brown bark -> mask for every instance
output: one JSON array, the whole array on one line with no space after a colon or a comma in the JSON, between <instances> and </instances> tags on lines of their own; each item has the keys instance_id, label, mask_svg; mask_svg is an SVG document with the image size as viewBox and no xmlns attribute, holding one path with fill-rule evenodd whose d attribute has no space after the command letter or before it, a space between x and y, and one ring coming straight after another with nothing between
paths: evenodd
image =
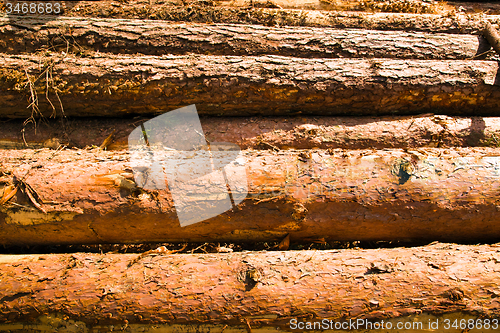
<instances>
[{"instance_id":1,"label":"brown bark","mask_svg":"<svg viewBox=\"0 0 500 333\"><path fill-rule=\"evenodd\" d=\"M357 11L391 12L406 13L431 13L444 15L454 11L455 7L442 2L429 3L428 1L416 0L391 1L389 0L361 1L355 0L255 0L251 1L241 0L222 0L217 3L224 6L240 7L251 6L259 8L274 8L318 10Z\"/></svg>"},{"instance_id":2,"label":"brown bark","mask_svg":"<svg viewBox=\"0 0 500 333\"><path fill-rule=\"evenodd\" d=\"M483 30L483 34L491 46L497 53L498 54L500 54L500 36L497 30L488 22L487 21L485 27Z\"/></svg>"},{"instance_id":3,"label":"brown bark","mask_svg":"<svg viewBox=\"0 0 500 333\"><path fill-rule=\"evenodd\" d=\"M405 0L396 2L389 0L360 1L356 0L260 0L217 0L213 1L199 0L127 0L126 2L118 0L100 0L98 4L94 4L92 0L90 1L73 1L80 3L81 7L92 7L96 10L111 10L115 7L124 7L125 11L129 11L132 8L147 10L152 10L169 6L202 7L266 8L277 9L277 8L306 10L329 10L386 12L409 13L432 13L444 15L454 12L456 6L452 6L445 3L437 2L432 3L424 0ZM66 12L72 9L74 5L69 1L63 1L63 8ZM485 10L491 11L499 7L492 4L484 6ZM470 6L464 5L469 9L468 11L473 13L478 11L478 9L473 10ZM82 10L79 7L77 11Z\"/></svg>"},{"instance_id":4,"label":"brown bark","mask_svg":"<svg viewBox=\"0 0 500 333\"><path fill-rule=\"evenodd\" d=\"M156 4L152 7L148 1L110 2L106 0L97 2L82 2L65 14L69 16L111 18L130 18L208 23L240 23L259 24L271 26L309 26L366 29L420 31L466 33L476 33L482 29L484 20L488 20L492 23L499 23L499 16L474 13L465 14L452 11L447 15L437 14L411 14L329 11L293 9L274 9L266 8L209 6L193 4L185 6L178 6L167 4Z\"/></svg>"},{"instance_id":5,"label":"brown bark","mask_svg":"<svg viewBox=\"0 0 500 333\"><path fill-rule=\"evenodd\" d=\"M426 325L430 315L442 317L459 314L491 320L500 316L498 298L500 291L500 282L498 245L469 246L438 243L427 247L366 250L232 253L228 254L186 254L168 255L157 253L144 256L133 254L89 254L83 253L50 255L0 256L0 299L0 321L33 323L34 319L57 313L67 320L79 320L91 326L98 324L136 324L216 324L236 326L247 329L278 327L289 330L291 319L314 322L329 319L336 321L366 319L372 322L378 321L407 322L413 314Z\"/></svg>"},{"instance_id":6,"label":"brown bark","mask_svg":"<svg viewBox=\"0 0 500 333\"><path fill-rule=\"evenodd\" d=\"M134 7L152 9L164 6L211 7L262 8L276 9L280 8L287 9L312 10L339 11L358 11L381 12L408 13L431 13L443 15L449 15L454 13L458 10L473 14L481 11L489 13L500 13L500 6L494 2L484 3L458 2L431 2L423 0L405 0L401 1L381 0L362 1L358 0L251 0L217 0L213 1L197 0L172 0L168 1L152 0L129 0L125 3L119 1L101 0L98 9L111 9L113 5L120 5L124 6L126 10ZM92 6L91 2L79 1L85 5Z\"/></svg>"},{"instance_id":7,"label":"brown bark","mask_svg":"<svg viewBox=\"0 0 500 333\"><path fill-rule=\"evenodd\" d=\"M375 31L354 29L346 30L308 28L283 28L254 25L173 24L162 21L127 20L68 18L62 18L47 22L37 19L15 18L0 18L0 46L8 53L31 53L41 49L72 50L80 53L87 49L116 53L139 53L152 55L197 53L202 54L227 55L257 55L270 54L311 58L345 58L459 59L470 59L490 48L486 40L473 35L433 34L410 32Z\"/></svg>"},{"instance_id":8,"label":"brown bark","mask_svg":"<svg viewBox=\"0 0 500 333\"><path fill-rule=\"evenodd\" d=\"M370 149L397 148L486 146L493 147L500 147L500 117L473 117L469 118L427 115L400 117L250 117L246 118L234 117L201 117L201 125L209 142L231 142L243 149L258 149L271 150L292 148L299 149L322 148ZM126 119L114 118L84 119L75 118L60 120L46 120L24 126L24 120L12 120L0 123L0 149L52 148L56 149L60 146L83 148L90 146L100 146L109 138L106 150L120 150L128 148L128 136L137 125L150 119L146 118Z\"/></svg>"},{"instance_id":9,"label":"brown bark","mask_svg":"<svg viewBox=\"0 0 500 333\"><path fill-rule=\"evenodd\" d=\"M34 110L27 109L32 99L37 99L39 111L48 117L59 107L59 97L66 116L116 116L163 113L189 104L196 104L200 114L237 116L250 115L286 115L299 114L332 115L353 115L412 114L432 112L454 115L497 115L500 98L500 90L495 84L499 63L491 61L445 61L337 59L309 59L272 56L252 57L206 56L199 55L154 57L150 56L134 57L96 54L88 57L58 56L0 56L3 65L0 74L0 110L2 117L29 117Z\"/></svg>"},{"instance_id":10,"label":"brown bark","mask_svg":"<svg viewBox=\"0 0 500 333\"><path fill-rule=\"evenodd\" d=\"M333 240L489 240L500 237L498 185L498 150L489 148L439 149L433 148L410 151L384 150L279 151L245 151L243 155L248 184L248 196L239 206L216 217L185 227L180 227L169 190L147 191L134 188L128 153L118 152L65 150L61 151L41 150L0 151L4 199L17 187L15 195L0 207L0 244L58 244L148 242L164 241L219 242L223 241L242 242L278 240L289 234L292 241L322 238Z\"/></svg>"}]
</instances>

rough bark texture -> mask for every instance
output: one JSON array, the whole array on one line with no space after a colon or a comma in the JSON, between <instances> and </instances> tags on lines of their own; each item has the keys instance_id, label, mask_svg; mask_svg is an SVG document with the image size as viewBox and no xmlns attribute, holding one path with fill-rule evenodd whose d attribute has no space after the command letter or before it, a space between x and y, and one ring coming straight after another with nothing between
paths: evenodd
<instances>
[{"instance_id":1,"label":"rough bark texture","mask_svg":"<svg viewBox=\"0 0 500 333\"><path fill-rule=\"evenodd\" d=\"M356 12L282 9L244 7L234 8L229 7L209 6L194 3L184 6L178 6L167 4L157 4L152 6L146 1L113 2L105 1L98 2L82 2L64 14L69 16L111 18L131 18L209 23L242 23L259 24L271 26L312 26L367 29L445 32L464 33L478 32L482 29L485 19L495 24L500 23L500 17L495 15L486 15L482 13L464 13L452 11L444 15L438 14L413 14Z\"/></svg>"},{"instance_id":2,"label":"rough bark texture","mask_svg":"<svg viewBox=\"0 0 500 333\"><path fill-rule=\"evenodd\" d=\"M354 250L173 255L155 253L144 256L133 254L78 254L11 256L0 256L0 299L0 320L8 322L24 321L28 322L47 314L59 313L68 320L77 320L92 325L105 323L124 324L146 323L155 324L212 324L241 325L240 328L277 327L289 330L291 318L306 321L365 319L371 321L409 321L409 315L429 314L439 316L456 313L467 314L490 320L499 317L500 271L498 245L468 246L448 244L436 244L426 247L403 249Z\"/></svg>"},{"instance_id":3,"label":"rough bark texture","mask_svg":"<svg viewBox=\"0 0 500 333\"><path fill-rule=\"evenodd\" d=\"M460 147L477 146L500 147L500 117L475 117L467 118L430 115L400 117L309 117L201 117L201 124L208 142L231 142L243 149L257 149L272 150L293 148L297 149L328 148L364 149L436 147ZM91 119L74 118L68 119L39 121L36 125L30 124L24 126L24 120L11 120L0 122L0 149L52 148L56 149L60 146L83 148L90 146L102 146L108 150L128 149L128 135L142 122L149 120L148 118L123 119L119 118L107 118Z\"/></svg>"},{"instance_id":4,"label":"rough bark texture","mask_svg":"<svg viewBox=\"0 0 500 333\"><path fill-rule=\"evenodd\" d=\"M255 55L270 54L311 58L336 58L340 57L359 58L445 59L471 59L491 48L486 40L478 36L450 34L430 34L414 32L359 30L354 29L344 30L305 27L299 28L281 28L252 25L174 24L162 21L64 18L47 22L40 19L29 19L23 18L13 19L0 17L0 48L7 53L31 53L41 49L82 52L87 49L116 53L139 53L153 55L195 53L221 55Z\"/></svg>"},{"instance_id":5,"label":"rough bark texture","mask_svg":"<svg viewBox=\"0 0 500 333\"><path fill-rule=\"evenodd\" d=\"M292 241L322 238L331 240L494 240L500 236L498 188L500 184L498 150L485 148L448 150L435 148L410 151L388 150L341 150L298 152L244 151L242 157L248 183L248 196L239 206L216 217L185 227L180 227L169 190L147 191L134 188L128 153L68 150L61 151L43 150L0 151L3 189L0 217L0 244L58 244L178 241L204 242L209 241L244 242L278 240L289 234ZM14 187L19 189L9 201ZM197 188L201 193L212 187Z\"/></svg>"},{"instance_id":6,"label":"rough bark texture","mask_svg":"<svg viewBox=\"0 0 500 333\"><path fill-rule=\"evenodd\" d=\"M481 3L461 2L446 2L435 0L430 1L426 0L370 0L366 1L358 0L254 0L250 1L244 0L217 0L213 1L199 0L129 0L125 3L121 1L105 0L101 0L98 9L108 9L114 5L118 4L128 9L135 7L143 9L154 9L159 7L174 6L197 7L224 7L276 9L280 8L289 9L312 10L339 11L393 12L396 13L431 13L445 15L453 14L457 12L464 12L471 14L480 12L495 13L500 13L500 6L494 2ZM92 5L92 2L80 1L84 5Z\"/></svg>"},{"instance_id":7,"label":"rough bark texture","mask_svg":"<svg viewBox=\"0 0 500 333\"><path fill-rule=\"evenodd\" d=\"M191 104L196 104L200 115L289 115L293 114L348 115L415 114L429 112L456 115L497 115L500 99L500 87L496 86L498 63L491 61L441 61L437 62L418 60L305 59L274 56L242 57L189 55L191 56L133 57L95 54L89 57L79 58L71 56L0 56L3 66L0 72L0 113L2 117L28 117L33 110L25 108L36 98L39 110L47 117L59 107L58 97L67 116L119 116L162 113Z\"/></svg>"},{"instance_id":8,"label":"rough bark texture","mask_svg":"<svg viewBox=\"0 0 500 333\"><path fill-rule=\"evenodd\" d=\"M443 2L419 0L400 0L396 1L386 0L370 0L366 1L352 0L255 0L251 2L243 0L221 0L213 3L226 6L239 7L252 6L258 8L281 8L292 9L327 10L358 11L396 12L401 13L425 13L446 14L455 10L454 7Z\"/></svg>"},{"instance_id":9,"label":"rough bark texture","mask_svg":"<svg viewBox=\"0 0 500 333\"><path fill-rule=\"evenodd\" d=\"M482 29L485 19L497 25L500 21L499 15L488 15L472 10L466 13L452 9L436 14L387 13L373 12L346 12L344 7L339 11L327 11L304 9L277 9L272 6L242 6L232 7L206 5L210 2L204 1L184 2L184 5L179 2L161 2L153 3L148 0L141 1L100 1L72 3L64 13L64 15L77 17L89 17L163 20L208 23L237 23L260 24L270 26L309 26L347 28L363 28L367 29L445 32L462 33L476 33ZM485 13L498 14L498 11L489 9ZM3 4L0 2L0 11ZM394 1L397 7L398 1Z\"/></svg>"},{"instance_id":10,"label":"rough bark texture","mask_svg":"<svg viewBox=\"0 0 500 333\"><path fill-rule=\"evenodd\" d=\"M426 13L445 14L456 12L455 7L439 1L415 0L371 0L367 1L355 0L274 0L217 0L213 1L199 0L129 0L125 1L115 0L99 0L98 5L94 4L95 0L89 1L62 1L64 12L71 10L75 6L72 2L79 2L82 7L94 7L94 9L109 10L119 6L127 10L134 8L141 10L152 10L168 6L205 7L266 8L271 8L326 10L359 11L411 13ZM485 10L494 11L495 5L484 6ZM479 10L468 10L473 13Z\"/></svg>"}]
</instances>

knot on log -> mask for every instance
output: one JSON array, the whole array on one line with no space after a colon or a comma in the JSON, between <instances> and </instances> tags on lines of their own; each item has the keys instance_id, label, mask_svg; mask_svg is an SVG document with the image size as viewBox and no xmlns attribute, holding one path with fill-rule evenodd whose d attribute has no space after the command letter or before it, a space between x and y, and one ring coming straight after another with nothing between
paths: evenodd
<instances>
[{"instance_id":1,"label":"knot on log","mask_svg":"<svg viewBox=\"0 0 500 333\"><path fill-rule=\"evenodd\" d=\"M261 281L263 277L263 272L262 268L256 267L250 264L247 264L245 268L241 270L238 274L238 280L244 283L245 285L245 291L248 291L254 288L257 284L257 283Z\"/></svg>"},{"instance_id":2,"label":"knot on log","mask_svg":"<svg viewBox=\"0 0 500 333\"><path fill-rule=\"evenodd\" d=\"M304 220L306 216L308 211L301 202L295 202L293 206L293 211L292 216L295 221L300 222Z\"/></svg>"},{"instance_id":3,"label":"knot on log","mask_svg":"<svg viewBox=\"0 0 500 333\"><path fill-rule=\"evenodd\" d=\"M456 287L446 291L442 294L445 298L446 297L452 301L461 301L464 299L465 293L460 288Z\"/></svg>"}]
</instances>

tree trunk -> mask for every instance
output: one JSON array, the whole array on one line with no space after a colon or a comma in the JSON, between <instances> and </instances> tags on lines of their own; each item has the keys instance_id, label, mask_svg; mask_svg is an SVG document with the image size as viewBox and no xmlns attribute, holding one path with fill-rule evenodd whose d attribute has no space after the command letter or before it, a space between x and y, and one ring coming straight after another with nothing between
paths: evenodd
<instances>
[{"instance_id":1,"label":"tree trunk","mask_svg":"<svg viewBox=\"0 0 500 333\"><path fill-rule=\"evenodd\" d=\"M289 234L292 240L304 240L322 238L333 240L470 240L486 241L500 237L498 185L499 150L487 148L435 149L399 150L347 150L279 151L244 151L238 160L244 171L241 179L247 178L248 195L236 208L199 223L181 227L179 223L171 194L168 190L142 190L136 187L130 166L130 153L95 150L39 150L1 151L3 192L0 209L0 244L65 244L181 241L202 242L245 242L278 240ZM199 198L204 204L221 198L216 185L204 184L195 185L197 190L176 187L176 196L184 198ZM194 211L203 212L202 203L189 203ZM233 188L233 197L240 195Z\"/></svg>"},{"instance_id":2,"label":"tree trunk","mask_svg":"<svg viewBox=\"0 0 500 333\"><path fill-rule=\"evenodd\" d=\"M439 327L444 328L444 318L459 314L462 318L489 319L490 325L498 326L500 284L498 246L470 246L446 244L435 244L427 247L366 250L232 253L228 254L181 254L169 255L154 253L145 255L129 254L70 254L15 256L0 256L0 276L2 283L0 287L0 321L34 323L43 316L57 313L67 321L75 320L91 326L98 324L130 325L133 330L135 324L202 324L239 326L246 329L272 327L290 330L295 318L298 322L320 322L324 319L340 322L361 319L372 322L409 322L413 314L424 326L411 332L418 332L428 328L430 316L439 316Z\"/></svg>"},{"instance_id":3,"label":"tree trunk","mask_svg":"<svg viewBox=\"0 0 500 333\"><path fill-rule=\"evenodd\" d=\"M250 1L246 0L218 0L214 1L198 0L169 0L168 2L157 0L128 0L127 2L108 0L101 0L98 7L90 5L95 10L99 9L101 10L106 9L111 10L115 7L123 7L124 12L130 12L130 8L136 8L150 10L167 7L180 6L195 8L198 7L223 7L246 8L269 9L290 9L309 10L342 11L384 12L403 13L431 13L443 15L449 15L453 14L458 10L462 11L465 10L469 14L477 13L480 11L491 13L500 13L500 6L493 1L484 3L466 2L458 2L454 1L445 3L437 1L432 2L424 0L409 0L395 2L390 0L376 0L372 1L352 0L254 0ZM81 1L83 9L89 2Z\"/></svg>"},{"instance_id":4,"label":"tree trunk","mask_svg":"<svg viewBox=\"0 0 500 333\"><path fill-rule=\"evenodd\" d=\"M433 34L386 31L321 29L305 27L301 28L283 28L248 25L173 24L160 21L97 19L66 18L45 22L40 19L12 18L5 17L0 20L0 41L3 45L4 52L13 53L31 53L41 49L82 52L87 49L116 53L139 53L153 55L197 53L220 55L258 55L269 54L310 58L336 58L340 57L359 58L447 59L470 59L488 50L490 46L485 39L471 35Z\"/></svg>"},{"instance_id":5,"label":"tree trunk","mask_svg":"<svg viewBox=\"0 0 500 333\"><path fill-rule=\"evenodd\" d=\"M500 146L500 117L473 117L469 118L428 115L397 117L252 117L245 118L237 117L201 117L201 124L208 142L230 142L236 144L242 149L257 149L272 150L293 148L295 149L328 148L365 149L439 147ZM114 118L84 119L83 118L66 119L41 121L35 125L24 125L24 120L11 120L0 124L0 149L52 148L57 149L60 145L73 148L84 148L90 146L102 147L108 150L119 150L128 149L128 136L137 125L150 119L146 118L126 119Z\"/></svg>"},{"instance_id":6,"label":"tree trunk","mask_svg":"<svg viewBox=\"0 0 500 333\"><path fill-rule=\"evenodd\" d=\"M195 103L200 114L237 116L250 115L286 115L299 114L332 115L351 115L412 114L432 112L454 115L497 115L500 98L500 88L495 85L499 65L492 61L447 61L332 59L309 59L272 56L253 57L197 56L130 57L96 54L90 57L80 58L69 56L2 56L3 66L0 73L0 116L5 117L26 117L39 112L48 117L63 106L65 116L122 116L161 113ZM30 105L39 104L36 109L26 109Z\"/></svg>"},{"instance_id":7,"label":"tree trunk","mask_svg":"<svg viewBox=\"0 0 500 333\"><path fill-rule=\"evenodd\" d=\"M365 11L415 13L437 13L444 14L454 9L454 7L440 3L430 3L426 1L419 0L403 1L396 2L388 0L362 1L360 0L255 0L251 2L243 0L223 0L218 2L222 5L238 7L252 6L258 8L275 8L298 9L320 10Z\"/></svg>"},{"instance_id":8,"label":"tree trunk","mask_svg":"<svg viewBox=\"0 0 500 333\"><path fill-rule=\"evenodd\" d=\"M106 18L147 19L207 23L238 23L259 24L269 26L308 26L363 29L443 32L462 33L476 33L482 29L485 19L496 25L500 20L498 15L470 14L462 14L452 10L447 14L376 13L362 12L326 11L299 9L282 9L245 7L231 7L209 6L194 3L186 6L156 3L150 6L149 1L138 1L118 2L113 5L106 1L97 2L82 2L64 14L68 16Z\"/></svg>"}]
</instances>

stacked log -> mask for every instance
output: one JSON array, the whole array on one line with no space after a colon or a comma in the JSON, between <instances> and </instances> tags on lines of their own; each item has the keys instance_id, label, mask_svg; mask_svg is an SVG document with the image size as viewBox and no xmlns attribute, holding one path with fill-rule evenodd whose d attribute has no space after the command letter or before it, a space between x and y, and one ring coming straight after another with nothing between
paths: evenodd
<instances>
[{"instance_id":1,"label":"stacked log","mask_svg":"<svg viewBox=\"0 0 500 333\"><path fill-rule=\"evenodd\" d=\"M498 326L499 262L498 246L465 246L438 243L430 246L405 249L270 252L167 255L155 252L147 255L127 254L70 254L14 256L1 258L2 298L0 320L27 324L3 324L4 329L48 330L63 329L74 331L114 329L135 332L158 330L187 331L194 328L209 331L265 331L303 327L330 329L338 331L364 332L371 327L383 332L400 327L409 332L440 331L448 325L450 332L460 332L460 326L478 326L470 332L495 331Z\"/></svg>"},{"instance_id":2,"label":"stacked log","mask_svg":"<svg viewBox=\"0 0 500 333\"><path fill-rule=\"evenodd\" d=\"M171 54L186 54L190 53L239 56L258 55L275 55L308 58L363 58L440 59L471 60L491 47L483 37L470 34L434 33L355 29L343 30L331 28L297 27L268 27L259 25L179 23L166 25L164 21L153 21L86 18L61 18L48 22L40 18L6 18L0 19L0 29L5 53L33 53L41 49L84 52L86 50L96 50L100 52L131 54L164 55L166 50Z\"/></svg>"},{"instance_id":3,"label":"stacked log","mask_svg":"<svg viewBox=\"0 0 500 333\"><path fill-rule=\"evenodd\" d=\"M4 65L0 83L0 89L7 93L0 96L3 116L28 118L34 110L26 108L30 99L37 98L37 111L49 117L55 110L67 116L122 116L163 113L166 108L175 109L188 104L197 104L200 115L226 115L230 116L307 114L352 116L390 114L416 114L437 111L455 115L475 115L481 110L482 115L494 115L498 107L500 89L496 84L497 63L492 61L447 61L433 62L414 60L317 59L288 58L277 56L242 57L220 56L197 56L127 57L115 55L98 55L82 58L71 56L58 57L5 55L1 59ZM31 79L50 73L51 78L41 78L34 83ZM27 99L24 108L20 102ZM29 91L19 88L30 86ZM60 98L62 106L57 104Z\"/></svg>"},{"instance_id":4,"label":"stacked log","mask_svg":"<svg viewBox=\"0 0 500 333\"><path fill-rule=\"evenodd\" d=\"M353 117L298 116L292 117L251 117L243 119L234 117L201 117L201 125L208 142L230 142L236 144L242 149L270 150L299 149L364 149L407 148L480 147L498 147L500 143L500 117L463 117L427 114L411 116ZM135 117L134 119L120 118L105 118L101 119L77 118L58 120L49 119L36 125L30 124L26 126L23 120L12 119L0 124L1 139L0 149L34 149L45 148L56 149L63 146L71 148L100 147L109 150L128 150L128 136L135 127L149 119L145 117Z\"/></svg>"},{"instance_id":5,"label":"stacked log","mask_svg":"<svg viewBox=\"0 0 500 333\"><path fill-rule=\"evenodd\" d=\"M101 1L97 4L82 2L64 14L73 17L86 17L131 19L135 18L184 22L254 24L269 26L307 26L345 28L358 28L384 30L419 31L461 33L472 33L482 28L484 20L488 20L498 25L499 5L493 3L483 4L486 9L476 8L482 4L470 3L465 4L459 3L450 8L437 8L426 13L416 13L411 11L391 10L378 10L374 7L367 11L359 7L360 1L322 1L310 0L316 4L310 7L307 1L295 2L295 6L290 6L291 1L286 0L273 6L264 6L254 5L260 2L256 0L242 5L241 0L230 2L222 1L218 4L210 1L174 1L167 3L159 1L139 0L131 0L124 2ZM334 5L343 2L347 7L330 7L331 10L321 10L326 5ZM428 5L427 1L415 0L410 2L418 2L424 6ZM383 0L377 0L372 2L388 2Z\"/></svg>"},{"instance_id":6,"label":"stacked log","mask_svg":"<svg viewBox=\"0 0 500 333\"><path fill-rule=\"evenodd\" d=\"M130 155L123 152L69 151L53 152L46 149L39 151L2 151L2 163L3 181L19 189L2 211L3 227L0 231L0 244L23 244L28 240L33 244L107 243L160 241L179 242L188 240L196 242L234 242L280 240L288 234L295 241L323 238L327 240L496 240L500 235L497 219L499 200L496 195L499 184L498 167L500 160L496 149L464 149L449 150L445 149L419 149L405 152L398 150L331 150L266 152L247 150L244 155L248 187L248 196L236 209L188 227L180 227L170 193L166 190L150 191L138 188L129 165ZM30 197L21 192L28 187L37 195ZM9 193L5 187L4 197Z\"/></svg>"}]
</instances>

